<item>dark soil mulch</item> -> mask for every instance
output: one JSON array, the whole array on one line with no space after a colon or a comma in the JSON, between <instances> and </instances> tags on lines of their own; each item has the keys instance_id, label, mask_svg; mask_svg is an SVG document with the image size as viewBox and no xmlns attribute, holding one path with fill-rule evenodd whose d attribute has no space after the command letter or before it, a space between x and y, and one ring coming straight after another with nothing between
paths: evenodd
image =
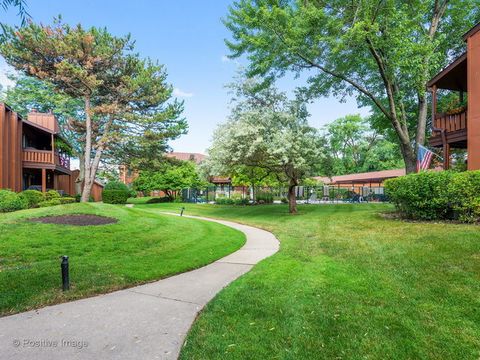
<instances>
[{"instance_id":1,"label":"dark soil mulch","mask_svg":"<svg viewBox=\"0 0 480 360\"><path fill-rule=\"evenodd\" d=\"M34 218L29 219L29 221L36 222L51 224L72 225L75 226L103 225L115 223L119 220L114 218L94 215L82 214L74 214L70 215L54 216L49 216Z\"/></svg>"},{"instance_id":2,"label":"dark soil mulch","mask_svg":"<svg viewBox=\"0 0 480 360\"><path fill-rule=\"evenodd\" d=\"M396 220L410 223L433 224L442 224L465 225L480 225L480 221L475 223L470 223L462 222L458 220L419 220L411 219L403 217L400 213L396 212L385 212L383 213L379 213L379 216L385 219L390 220Z\"/></svg>"}]
</instances>

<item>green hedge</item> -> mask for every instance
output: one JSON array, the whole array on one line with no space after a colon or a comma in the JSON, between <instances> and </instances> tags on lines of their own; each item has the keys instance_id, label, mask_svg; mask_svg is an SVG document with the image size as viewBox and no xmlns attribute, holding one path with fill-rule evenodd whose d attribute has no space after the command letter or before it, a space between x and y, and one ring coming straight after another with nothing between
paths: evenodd
<instances>
[{"instance_id":1,"label":"green hedge","mask_svg":"<svg viewBox=\"0 0 480 360\"><path fill-rule=\"evenodd\" d=\"M256 202L260 204L272 204L274 199L273 198L273 194L266 192L259 192L256 196Z\"/></svg>"},{"instance_id":2,"label":"green hedge","mask_svg":"<svg viewBox=\"0 0 480 360\"><path fill-rule=\"evenodd\" d=\"M76 199L72 197L61 197L59 200L61 204L66 204L75 203L76 201Z\"/></svg>"},{"instance_id":3,"label":"green hedge","mask_svg":"<svg viewBox=\"0 0 480 360\"><path fill-rule=\"evenodd\" d=\"M38 204L39 207L47 207L61 205L61 201L60 198L56 198L52 199L43 201Z\"/></svg>"},{"instance_id":4,"label":"green hedge","mask_svg":"<svg viewBox=\"0 0 480 360\"><path fill-rule=\"evenodd\" d=\"M105 185L104 190L120 190L129 192L130 195L130 189L123 183L119 181L110 181Z\"/></svg>"},{"instance_id":5,"label":"green hedge","mask_svg":"<svg viewBox=\"0 0 480 360\"><path fill-rule=\"evenodd\" d=\"M10 212L24 209L28 208L28 203L26 199L18 194L12 191L8 190L0 190L0 212Z\"/></svg>"},{"instance_id":6,"label":"green hedge","mask_svg":"<svg viewBox=\"0 0 480 360\"><path fill-rule=\"evenodd\" d=\"M480 218L480 171L455 172L449 171L441 171L439 172L424 172L387 180L385 184L386 193L390 200L404 217L421 220L459 220L463 222L477 222Z\"/></svg>"},{"instance_id":7,"label":"green hedge","mask_svg":"<svg viewBox=\"0 0 480 360\"><path fill-rule=\"evenodd\" d=\"M39 206L38 204L43 201L45 200L45 196L42 192L35 190L25 190L18 195L23 198L27 203L28 208L34 208Z\"/></svg>"},{"instance_id":8,"label":"green hedge","mask_svg":"<svg viewBox=\"0 0 480 360\"><path fill-rule=\"evenodd\" d=\"M61 197L60 193L58 191L54 190L49 190L45 195L45 200L47 201L56 199L60 199Z\"/></svg>"},{"instance_id":9,"label":"green hedge","mask_svg":"<svg viewBox=\"0 0 480 360\"><path fill-rule=\"evenodd\" d=\"M215 202L216 204L221 205L232 205L236 202L233 199L225 197L220 197L215 200Z\"/></svg>"},{"instance_id":10,"label":"green hedge","mask_svg":"<svg viewBox=\"0 0 480 360\"><path fill-rule=\"evenodd\" d=\"M127 200L128 199L130 195L130 191L120 190L104 190L102 194L102 198L104 203L113 204L126 204Z\"/></svg>"}]
</instances>

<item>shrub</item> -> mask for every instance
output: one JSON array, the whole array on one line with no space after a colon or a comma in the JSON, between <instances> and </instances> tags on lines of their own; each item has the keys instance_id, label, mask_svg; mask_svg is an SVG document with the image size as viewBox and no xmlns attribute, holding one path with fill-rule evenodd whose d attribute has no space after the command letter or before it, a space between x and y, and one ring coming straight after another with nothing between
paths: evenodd
<instances>
[{"instance_id":1,"label":"shrub","mask_svg":"<svg viewBox=\"0 0 480 360\"><path fill-rule=\"evenodd\" d=\"M172 199L168 197L154 197L146 201L147 205L148 204L165 203L172 202Z\"/></svg>"},{"instance_id":2,"label":"shrub","mask_svg":"<svg viewBox=\"0 0 480 360\"><path fill-rule=\"evenodd\" d=\"M127 200L129 197L129 191L119 190L104 190L102 195L103 201L104 203L113 204L126 204Z\"/></svg>"},{"instance_id":3,"label":"shrub","mask_svg":"<svg viewBox=\"0 0 480 360\"><path fill-rule=\"evenodd\" d=\"M449 171L443 171L439 172L425 172L417 174L412 174L394 179L391 179L385 182L386 195L395 205L398 211L407 218L423 220L450 219L457 219L464 222L472 222L477 221L480 217L480 171L469 171L460 173Z\"/></svg>"},{"instance_id":4,"label":"shrub","mask_svg":"<svg viewBox=\"0 0 480 360\"><path fill-rule=\"evenodd\" d=\"M448 191L451 195L451 203L454 213L459 220L465 222L476 222L480 217L480 171L467 171L465 172L455 173L448 185Z\"/></svg>"},{"instance_id":5,"label":"shrub","mask_svg":"<svg viewBox=\"0 0 480 360\"><path fill-rule=\"evenodd\" d=\"M249 200L245 198L246 199L240 198L238 199L233 199L234 203L234 205L247 205L249 204Z\"/></svg>"},{"instance_id":6,"label":"shrub","mask_svg":"<svg viewBox=\"0 0 480 360\"><path fill-rule=\"evenodd\" d=\"M76 202L80 202L81 200L81 194L76 194L74 198ZM88 201L91 202L95 202L94 198L91 196L90 196Z\"/></svg>"},{"instance_id":7,"label":"shrub","mask_svg":"<svg viewBox=\"0 0 480 360\"><path fill-rule=\"evenodd\" d=\"M76 201L76 199L72 197L63 197L59 199L61 204L66 204L75 203Z\"/></svg>"},{"instance_id":8,"label":"shrub","mask_svg":"<svg viewBox=\"0 0 480 360\"><path fill-rule=\"evenodd\" d=\"M232 200L234 205L245 205L249 204L249 202L248 198L244 198L243 199L242 194L238 193L233 193L231 197Z\"/></svg>"},{"instance_id":9,"label":"shrub","mask_svg":"<svg viewBox=\"0 0 480 360\"><path fill-rule=\"evenodd\" d=\"M105 186L103 191L102 198L104 203L115 204L126 204L127 200L131 195L131 190L124 183L117 181L109 181Z\"/></svg>"},{"instance_id":10,"label":"shrub","mask_svg":"<svg viewBox=\"0 0 480 360\"><path fill-rule=\"evenodd\" d=\"M287 204L288 203L288 199L286 197L282 197L281 200L281 201L283 204Z\"/></svg>"},{"instance_id":11,"label":"shrub","mask_svg":"<svg viewBox=\"0 0 480 360\"><path fill-rule=\"evenodd\" d=\"M38 207L39 203L45 200L45 196L42 192L35 190L25 190L18 195L23 198L27 204L28 208L33 208Z\"/></svg>"},{"instance_id":12,"label":"shrub","mask_svg":"<svg viewBox=\"0 0 480 360\"><path fill-rule=\"evenodd\" d=\"M128 192L130 196L130 190L127 185L119 181L110 181L105 185L104 190L120 190Z\"/></svg>"},{"instance_id":13,"label":"shrub","mask_svg":"<svg viewBox=\"0 0 480 360\"><path fill-rule=\"evenodd\" d=\"M226 197L220 197L215 200L215 202L216 204L221 205L232 205L234 204L234 200Z\"/></svg>"},{"instance_id":14,"label":"shrub","mask_svg":"<svg viewBox=\"0 0 480 360\"><path fill-rule=\"evenodd\" d=\"M24 209L28 208L28 203L25 198L14 192L9 190L0 190L0 212L10 212Z\"/></svg>"},{"instance_id":15,"label":"shrub","mask_svg":"<svg viewBox=\"0 0 480 360\"><path fill-rule=\"evenodd\" d=\"M50 200L57 199L61 198L61 195L55 190L49 190L45 195L45 200L48 201Z\"/></svg>"},{"instance_id":16,"label":"shrub","mask_svg":"<svg viewBox=\"0 0 480 360\"><path fill-rule=\"evenodd\" d=\"M273 202L273 194L265 192L261 192L256 195L256 199L257 203L262 204L272 204Z\"/></svg>"},{"instance_id":17,"label":"shrub","mask_svg":"<svg viewBox=\"0 0 480 360\"><path fill-rule=\"evenodd\" d=\"M60 198L55 198L57 199L46 200L39 203L39 207L48 207L52 206L61 205L61 201Z\"/></svg>"}]
</instances>

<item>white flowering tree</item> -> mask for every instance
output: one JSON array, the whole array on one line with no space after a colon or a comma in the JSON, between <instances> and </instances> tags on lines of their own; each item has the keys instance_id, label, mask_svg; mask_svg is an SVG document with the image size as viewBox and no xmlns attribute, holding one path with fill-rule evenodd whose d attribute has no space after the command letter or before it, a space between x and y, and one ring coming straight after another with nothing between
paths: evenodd
<instances>
[{"instance_id":1,"label":"white flowering tree","mask_svg":"<svg viewBox=\"0 0 480 360\"><path fill-rule=\"evenodd\" d=\"M249 167L263 170L277 177L279 181L288 185L289 213L296 213L297 209L295 193L295 188L301 180L310 175L320 157L319 139L316 129L312 128L307 121L308 116L304 104L297 100L289 101L283 93L278 93L274 88L258 89L251 83L246 87L244 82L237 88L242 100L236 100L236 104L228 121L224 124L220 125L214 134L213 143L208 152L212 166L217 172L227 174L234 172L237 167Z\"/></svg>"}]
</instances>

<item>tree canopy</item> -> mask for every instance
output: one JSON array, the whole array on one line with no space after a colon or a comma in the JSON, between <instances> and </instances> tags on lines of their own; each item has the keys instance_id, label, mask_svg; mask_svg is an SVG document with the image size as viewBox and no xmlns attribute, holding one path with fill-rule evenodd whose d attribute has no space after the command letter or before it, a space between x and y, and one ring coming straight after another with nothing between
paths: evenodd
<instances>
[{"instance_id":1,"label":"tree canopy","mask_svg":"<svg viewBox=\"0 0 480 360\"><path fill-rule=\"evenodd\" d=\"M322 174L328 176L383 170L395 168L402 166L400 153L397 144L389 141L376 130L371 128L368 119L364 119L357 115L347 115L328 124L324 127L322 134L323 140L323 153L322 162L319 167Z\"/></svg>"},{"instance_id":2,"label":"tree canopy","mask_svg":"<svg viewBox=\"0 0 480 360\"><path fill-rule=\"evenodd\" d=\"M463 50L464 46L461 35L480 19L480 8L477 0L444 0L412 1L394 0L382 1L370 0L355 2L344 0L327 1L309 0L240 0L233 3L224 22L232 35L232 39L226 41L233 58L246 55L249 63L247 70L248 76L260 76L269 82L292 71L295 75L305 74L308 78L306 84L299 89L303 96L309 99L332 94L341 98L354 94L359 104L371 107L378 116L372 118L377 126L392 129L399 144L407 172L415 172L416 148L425 142L428 106L426 84L429 78Z\"/></svg>"},{"instance_id":3,"label":"tree canopy","mask_svg":"<svg viewBox=\"0 0 480 360\"><path fill-rule=\"evenodd\" d=\"M94 28L85 29L80 25L73 27L56 20L53 26L39 25L32 22L21 28L4 26L4 32L1 38L0 52L9 64L26 75L34 77L51 85L55 92L83 102L83 118L77 119L74 123L83 151L80 160L84 164L79 181L84 182L82 201L87 201L95 178L100 161L106 151L114 151L115 147L126 147L133 143L132 139L146 138L165 145L166 140L174 138L185 132L187 127L185 120L180 117L183 110L183 103L172 99L172 87L166 83L166 73L163 66L148 59L141 59L134 51L134 45L129 36L115 37L104 28Z\"/></svg>"},{"instance_id":4,"label":"tree canopy","mask_svg":"<svg viewBox=\"0 0 480 360\"><path fill-rule=\"evenodd\" d=\"M170 199L174 198L176 192L188 188L197 188L204 185L198 174L195 163L188 161L182 161L170 159L168 161L164 161L161 166L157 171L147 170L140 171L139 175L135 180L133 184L134 189L145 193L149 193L155 190L162 190Z\"/></svg>"},{"instance_id":5,"label":"tree canopy","mask_svg":"<svg viewBox=\"0 0 480 360\"><path fill-rule=\"evenodd\" d=\"M320 153L319 140L317 131L309 125L307 120L308 114L305 108L305 104L298 100L289 100L284 93L278 92L274 87L256 91L258 83L252 78L238 83L236 87L237 98L231 114L227 122L219 126L215 132L212 145L208 151L211 162L217 164L217 169L222 173L234 173L239 167L244 174L247 168L258 170L263 168L264 174L273 174L280 183L288 184L290 212L296 214L296 200L294 190L301 180L310 175L319 159Z\"/></svg>"}]
</instances>

